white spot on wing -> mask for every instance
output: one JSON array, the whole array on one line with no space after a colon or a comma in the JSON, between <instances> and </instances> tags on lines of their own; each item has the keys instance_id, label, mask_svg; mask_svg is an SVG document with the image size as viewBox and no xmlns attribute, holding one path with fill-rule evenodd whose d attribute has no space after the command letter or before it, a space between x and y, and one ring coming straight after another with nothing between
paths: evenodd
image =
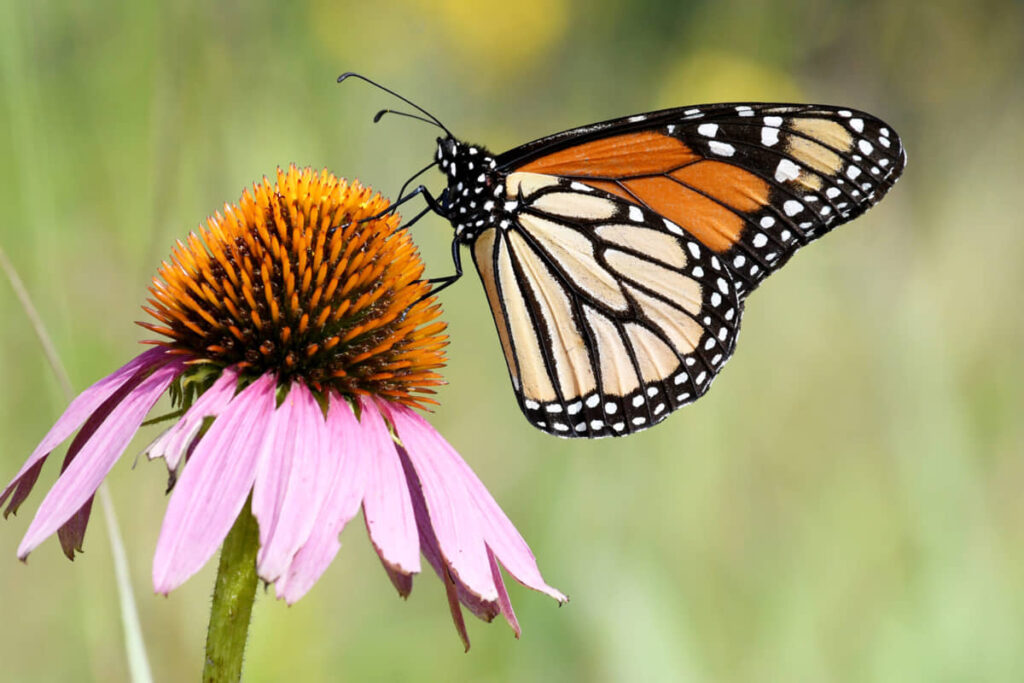
<instances>
[{"instance_id":1,"label":"white spot on wing","mask_svg":"<svg viewBox=\"0 0 1024 683\"><path fill-rule=\"evenodd\" d=\"M777 182L782 182L794 180L800 175L800 168L795 163L788 159L782 159L777 166L774 177Z\"/></svg>"},{"instance_id":2,"label":"white spot on wing","mask_svg":"<svg viewBox=\"0 0 1024 683\"><path fill-rule=\"evenodd\" d=\"M730 144L721 142L716 140L709 141L709 147L712 153L717 155L730 157L734 155L736 149Z\"/></svg>"},{"instance_id":3,"label":"white spot on wing","mask_svg":"<svg viewBox=\"0 0 1024 683\"><path fill-rule=\"evenodd\" d=\"M667 229L674 234L679 235L684 235L684 231L677 225L671 221L667 219L663 219Z\"/></svg>"},{"instance_id":4,"label":"white spot on wing","mask_svg":"<svg viewBox=\"0 0 1024 683\"><path fill-rule=\"evenodd\" d=\"M699 134L708 137L714 137L717 133L718 129L718 125L713 123L706 123L698 126L697 130Z\"/></svg>"}]
</instances>

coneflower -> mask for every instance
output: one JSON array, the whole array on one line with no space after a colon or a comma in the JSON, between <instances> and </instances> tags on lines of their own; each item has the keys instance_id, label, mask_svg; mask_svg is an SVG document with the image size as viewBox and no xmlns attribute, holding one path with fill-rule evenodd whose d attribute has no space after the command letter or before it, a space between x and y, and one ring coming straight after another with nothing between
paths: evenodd
<instances>
[{"instance_id":1,"label":"coneflower","mask_svg":"<svg viewBox=\"0 0 1024 683\"><path fill-rule=\"evenodd\" d=\"M416 410L429 403L444 362L445 330L416 248L394 214L366 220L388 209L388 200L327 173L292 167L255 186L176 248L154 278L147 310L156 321L139 323L163 337L120 369L86 389L69 406L0 497L6 515L16 511L30 493L50 452L75 432L57 480L39 507L17 552L22 560L55 531L68 558L81 549L94 493L164 392L171 393L174 422L146 450L150 458L164 458L173 485L153 564L154 589L161 594L173 590L203 566L230 533L234 539L254 538L237 556L253 558L252 575L274 585L277 596L292 604L313 586L339 550L338 534L361 508L371 540L399 594L408 595L423 555L445 584L458 633L469 648L459 603L486 621L501 613L520 635L499 567L527 586L563 601L567 598L544 582L529 548L479 480L451 446Z\"/></svg>"}]
</instances>

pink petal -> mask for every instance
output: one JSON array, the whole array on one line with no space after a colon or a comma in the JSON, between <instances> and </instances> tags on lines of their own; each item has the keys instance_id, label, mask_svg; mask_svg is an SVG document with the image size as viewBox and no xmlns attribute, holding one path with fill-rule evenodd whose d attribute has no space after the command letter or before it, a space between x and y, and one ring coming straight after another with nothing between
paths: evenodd
<instances>
[{"instance_id":1,"label":"pink petal","mask_svg":"<svg viewBox=\"0 0 1024 683\"><path fill-rule=\"evenodd\" d=\"M444 585L451 615L456 629L464 645L465 652L470 651L470 641L457 596L457 583L455 578L447 568L442 576L442 581Z\"/></svg>"},{"instance_id":2,"label":"pink petal","mask_svg":"<svg viewBox=\"0 0 1024 683\"><path fill-rule=\"evenodd\" d=\"M282 425L274 432L279 435L289 434L292 442L283 442L279 439L264 461L264 465L274 460L290 460L290 466L279 468L285 479L270 483L269 488L275 498L266 497L257 505L257 494L266 487L260 479L266 475L273 477L278 474L273 467L265 470L262 466L257 472L253 500L253 512L259 521L261 545L257 559L258 573L265 581L274 582L284 573L296 552L308 539L315 523L337 462L337 458L328 458L327 429L322 410L311 392L304 384L296 383L291 386L284 404L292 403L290 421L294 431Z\"/></svg>"},{"instance_id":3,"label":"pink petal","mask_svg":"<svg viewBox=\"0 0 1024 683\"><path fill-rule=\"evenodd\" d=\"M365 397L360 400L361 411L360 430L364 436L365 449L368 455L366 487L363 501L364 515L371 540L382 560L395 569L408 574L420 572L419 549L419 540L409 492L408 484L398 457L394 441L375 403Z\"/></svg>"},{"instance_id":4,"label":"pink petal","mask_svg":"<svg viewBox=\"0 0 1024 683\"><path fill-rule=\"evenodd\" d=\"M476 585L465 576L463 566L451 553L449 546L458 542L450 531L442 532L442 525L450 525L450 512L443 501L432 502L432 494L435 499L439 497L435 491L447 491L451 500L458 500L463 507L458 510L461 515L470 517L476 522L474 530L483 535L487 544L511 575L526 586L547 594L561 602L568 600L563 594L545 583L529 547L487 490L450 444L428 423L411 409L398 404L389 404L388 408L396 428L422 481L427 504L443 552L463 580L474 590ZM489 585L492 592L477 592L482 597L491 601L498 598L485 554L481 554L489 577L487 581L480 580L480 585ZM474 563L473 572L478 571Z\"/></svg>"},{"instance_id":5,"label":"pink petal","mask_svg":"<svg viewBox=\"0 0 1024 683\"><path fill-rule=\"evenodd\" d=\"M158 368L131 391L99 426L58 479L43 501L18 550L18 557L23 559L48 536L54 532L82 507L93 494L135 434L148 412L181 370L182 361L173 361Z\"/></svg>"},{"instance_id":6,"label":"pink petal","mask_svg":"<svg viewBox=\"0 0 1024 683\"><path fill-rule=\"evenodd\" d=\"M112 411L116 409L126 395L137 387L142 378L138 376L125 384L90 416L71 442L61 467L61 473L65 472L79 452L90 440L96 431L101 426ZM83 552L84 537L91 512L93 498L91 498L58 529L57 534L64 553L70 560L74 560L75 551Z\"/></svg>"},{"instance_id":7,"label":"pink petal","mask_svg":"<svg viewBox=\"0 0 1024 683\"><path fill-rule=\"evenodd\" d=\"M226 536L246 501L255 479L257 467L273 437L268 428L275 403L275 377L269 374L261 377L236 395L200 441L185 467L168 504L154 558L153 579L155 591L165 594L177 587L204 565Z\"/></svg>"},{"instance_id":8,"label":"pink petal","mask_svg":"<svg viewBox=\"0 0 1024 683\"><path fill-rule=\"evenodd\" d=\"M72 515L57 531L59 541L65 555L71 560L75 560L75 552L83 552L84 537L90 516L94 497L90 497L77 512Z\"/></svg>"},{"instance_id":9,"label":"pink petal","mask_svg":"<svg viewBox=\"0 0 1024 683\"><path fill-rule=\"evenodd\" d=\"M417 521L420 539L421 551L442 581L453 581L458 600L476 616L484 621L489 622L501 611L497 601L483 600L456 577L452 577L447 569L446 562L439 547L423 497L422 486L405 449L399 445L398 450L409 485L414 511Z\"/></svg>"},{"instance_id":10,"label":"pink petal","mask_svg":"<svg viewBox=\"0 0 1024 683\"><path fill-rule=\"evenodd\" d=\"M401 572L394 569L381 559L381 564L400 597L407 598L411 593L413 586L413 575Z\"/></svg>"},{"instance_id":11,"label":"pink petal","mask_svg":"<svg viewBox=\"0 0 1024 683\"><path fill-rule=\"evenodd\" d=\"M483 600L490 602L495 601L498 595L487 559L484 522L466 487L462 472L452 465L449 454L439 443L445 443L432 427L405 406L388 404L384 407L389 412L420 481L431 525L435 533L442 554L455 577Z\"/></svg>"},{"instance_id":12,"label":"pink petal","mask_svg":"<svg viewBox=\"0 0 1024 683\"><path fill-rule=\"evenodd\" d=\"M330 479L316 522L307 541L294 556L286 574L275 585L277 595L291 604L298 600L315 584L334 558L341 546L338 537L343 528L355 515L362 500L371 456L366 447L366 439L348 403L336 395L331 393L327 418L327 434L321 451L326 461L334 463L334 470L324 477Z\"/></svg>"},{"instance_id":13,"label":"pink petal","mask_svg":"<svg viewBox=\"0 0 1024 683\"><path fill-rule=\"evenodd\" d=\"M513 629L517 640L521 635L521 629L513 609L496 559L490 548L488 548L488 557L493 576L499 595L498 602L502 614Z\"/></svg>"},{"instance_id":14,"label":"pink petal","mask_svg":"<svg viewBox=\"0 0 1024 683\"><path fill-rule=\"evenodd\" d=\"M199 396L185 414L146 448L149 460L163 457L169 470L173 471L177 470L180 460L199 431L207 417L215 417L223 411L233 397L237 388L238 376L237 371L227 367L209 389Z\"/></svg>"},{"instance_id":15,"label":"pink petal","mask_svg":"<svg viewBox=\"0 0 1024 683\"><path fill-rule=\"evenodd\" d=\"M298 426L295 419L296 405L296 397L289 394L283 402L275 408L269 417L266 456L259 461L253 485L251 509L258 522L261 551L265 548L273 529L286 488L289 474L296 457L294 451L298 445Z\"/></svg>"},{"instance_id":16,"label":"pink petal","mask_svg":"<svg viewBox=\"0 0 1024 683\"><path fill-rule=\"evenodd\" d=\"M52 450L80 426L95 411L124 385L144 374L167 360L167 351L161 347L144 352L110 375L96 382L75 398L33 452L13 480L0 494L0 506L17 486L17 491L4 516L15 510L27 496L37 478L43 462Z\"/></svg>"},{"instance_id":17,"label":"pink petal","mask_svg":"<svg viewBox=\"0 0 1024 683\"><path fill-rule=\"evenodd\" d=\"M8 507L3 514L6 519L11 513L16 514L21 505L27 498L34 486L45 462L45 456L20 473L11 483L8 490L3 493L4 497L13 491ZM2 497L0 497L0 505L2 505Z\"/></svg>"}]
</instances>

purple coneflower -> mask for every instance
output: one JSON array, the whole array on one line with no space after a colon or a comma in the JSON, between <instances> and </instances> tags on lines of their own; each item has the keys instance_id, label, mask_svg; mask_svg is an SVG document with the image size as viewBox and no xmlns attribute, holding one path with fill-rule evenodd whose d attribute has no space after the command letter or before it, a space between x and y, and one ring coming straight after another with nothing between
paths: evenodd
<instances>
[{"instance_id":1,"label":"purple coneflower","mask_svg":"<svg viewBox=\"0 0 1024 683\"><path fill-rule=\"evenodd\" d=\"M204 565L249 508L259 525L256 573L290 604L311 589L339 550L338 534L362 507L369 536L399 594L409 595L422 553L445 584L458 633L469 648L459 603L487 622L500 613L520 635L499 567L527 586L563 601L567 598L544 582L530 549L480 481L444 438L412 408L424 406L444 364L445 324L436 320L441 308L430 296L418 252L394 215L360 223L387 208L387 201L357 184L350 185L328 173L293 168L278 172L276 186L265 180L176 248L153 282L148 310L157 323L139 323L166 338L76 397L0 497L6 515L17 510L29 494L49 453L78 429L64 459L61 474L41 504L17 552L22 560L55 531L68 558L80 551L95 492L160 397L169 390L177 420L147 448L148 457L165 459L173 487L153 561L153 585L160 594L175 589Z\"/></svg>"}]
</instances>

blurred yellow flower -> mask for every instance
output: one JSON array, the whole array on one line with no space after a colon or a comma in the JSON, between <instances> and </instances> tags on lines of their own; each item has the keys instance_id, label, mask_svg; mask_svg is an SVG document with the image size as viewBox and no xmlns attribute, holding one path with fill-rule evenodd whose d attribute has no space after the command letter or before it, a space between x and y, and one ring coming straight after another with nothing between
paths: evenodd
<instances>
[{"instance_id":1,"label":"blurred yellow flower","mask_svg":"<svg viewBox=\"0 0 1024 683\"><path fill-rule=\"evenodd\" d=\"M775 68L769 64L724 51L704 50L683 57L667 71L658 101L660 107L674 107L684 103L744 101L799 101L807 99L802 90L786 71Z\"/></svg>"}]
</instances>

